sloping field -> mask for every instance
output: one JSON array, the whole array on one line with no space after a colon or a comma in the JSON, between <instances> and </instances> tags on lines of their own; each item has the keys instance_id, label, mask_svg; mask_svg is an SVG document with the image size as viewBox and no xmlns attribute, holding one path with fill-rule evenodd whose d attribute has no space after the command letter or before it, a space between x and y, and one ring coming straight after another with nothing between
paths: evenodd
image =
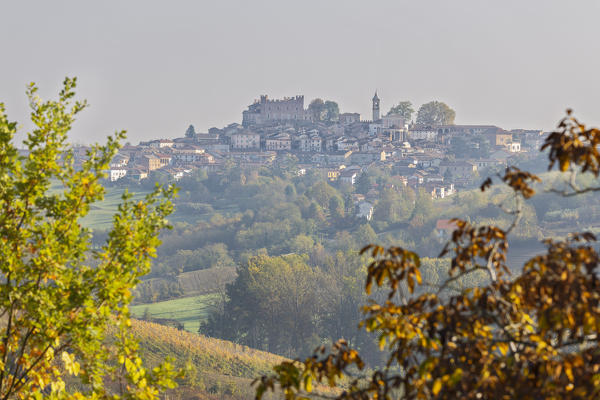
<instances>
[{"instance_id":1,"label":"sloping field","mask_svg":"<svg viewBox=\"0 0 600 400\"><path fill-rule=\"evenodd\" d=\"M148 304L135 305L131 307L132 316L136 318L142 318L145 313L149 314L149 318L160 319L168 319L175 320L183 324L185 330L196 334L200 325L200 321L205 319L208 315L211 307L220 296L216 294L203 295L188 297Z\"/></svg>"},{"instance_id":2,"label":"sloping field","mask_svg":"<svg viewBox=\"0 0 600 400\"><path fill-rule=\"evenodd\" d=\"M150 365L156 364L168 357L172 357L176 366L182 368L189 362L193 368L183 381L179 382L179 388L172 391L173 398L194 399L250 399L254 397L254 391L250 384L256 377L270 372L273 365L282 362L284 358L265 352L217 339L209 338L199 335L156 324L140 321L132 320L132 331L139 341L142 354Z\"/></svg>"},{"instance_id":3,"label":"sloping field","mask_svg":"<svg viewBox=\"0 0 600 400\"><path fill-rule=\"evenodd\" d=\"M182 367L187 363L192 364L192 369L188 376L180 382L180 387L167 394L169 398L192 399L254 399L254 390L251 383L255 378L272 371L272 366L282 362L285 358L266 352L222 340L207 337L148 322L132 320L132 332L139 341L142 355L151 366L169 357L173 357L175 366ZM328 388L319 386L317 390L322 393L333 394ZM274 399L274 396L266 396L267 399Z\"/></svg>"},{"instance_id":4,"label":"sloping field","mask_svg":"<svg viewBox=\"0 0 600 400\"><path fill-rule=\"evenodd\" d=\"M118 206L122 201L121 197L125 189L117 188L107 188L104 200L91 205L88 215L82 219L82 225L92 229L109 229L112 225L113 215L117 213L118 209ZM149 191L145 191L142 189L137 189L133 194L133 200L142 200Z\"/></svg>"}]
</instances>

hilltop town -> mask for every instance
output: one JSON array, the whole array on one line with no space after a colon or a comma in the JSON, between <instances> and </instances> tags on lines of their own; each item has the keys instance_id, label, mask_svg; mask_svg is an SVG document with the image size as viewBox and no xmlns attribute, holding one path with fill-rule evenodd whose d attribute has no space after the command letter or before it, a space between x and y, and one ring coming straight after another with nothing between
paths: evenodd
<instances>
[{"instance_id":1,"label":"hilltop town","mask_svg":"<svg viewBox=\"0 0 600 400\"><path fill-rule=\"evenodd\" d=\"M372 100L372 118L364 121L358 113L338 113L336 103L334 113L323 118L304 104L304 95L273 100L264 94L242 113L242 123L233 123L221 128L212 128L207 132L196 132L191 124L182 137L171 139L161 138L123 147L111 163L110 181L114 182L124 178L135 181L149 179L158 172L170 175L175 181L197 169L203 169L209 173L219 173L228 162L247 168L273 166L293 160L298 176L309 171L321 174L330 181L354 185L362 173L372 166L388 167L403 185L425 190L435 199L451 196L459 189L471 187L479 183L481 175L505 166L514 161L536 157L544 136L542 131L518 129L508 131L494 125L416 124L395 113L380 114L380 100L376 92ZM85 148L80 148L75 153L84 156ZM320 112L329 113L327 107L327 101Z\"/></svg>"}]
</instances>

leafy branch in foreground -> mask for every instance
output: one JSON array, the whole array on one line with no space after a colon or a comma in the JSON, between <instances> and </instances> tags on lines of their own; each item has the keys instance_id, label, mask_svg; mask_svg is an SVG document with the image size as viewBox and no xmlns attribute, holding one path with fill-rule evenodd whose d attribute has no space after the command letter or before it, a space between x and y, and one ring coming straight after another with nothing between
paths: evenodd
<instances>
[{"instance_id":1,"label":"leafy branch in foreground","mask_svg":"<svg viewBox=\"0 0 600 400\"><path fill-rule=\"evenodd\" d=\"M380 303L372 301L363 308L366 317L360 325L379 336L380 349L388 351L386 364L365 377L352 378L355 371L365 368L358 353L341 342L328 354L319 351L304 361L287 362L275 367L274 373L256 380L257 400L268 390L281 389L286 399L328 398L312 392L315 383L338 388L337 399L390 399L394 398L421 399L540 399L598 398L600 394L600 281L598 277L599 256L594 247L595 236L590 233L573 233L564 240L545 240L546 252L529 260L517 274L512 276L506 264L509 234L520 222L523 202L535 195L532 184L541 180L534 175L510 166L500 178L513 191L513 208L505 210L515 218L508 227L486 226L477 227L459 219L453 220L457 228L442 253L453 257L447 280L433 293L427 291L420 272L420 260L417 254L402 248L385 249L371 244L365 248L374 259L368 268L366 287L367 293L375 285L388 291L387 299ZM600 175L599 130L586 128L569 114L548 137L542 149L549 148L549 170L557 163L561 172L591 172L596 178ZM485 270L489 281L483 286L458 289L450 284L455 280ZM572 192L559 192L566 196L598 190L596 186L584 188L571 185ZM480 189L485 190L493 184L488 178Z\"/></svg>"},{"instance_id":2,"label":"leafy branch in foreground","mask_svg":"<svg viewBox=\"0 0 600 400\"><path fill-rule=\"evenodd\" d=\"M91 250L91 232L79 224L92 204L103 199L104 189L100 182L126 134L119 132L105 144L92 146L81 168L75 168L73 154L67 143L67 135L76 117L86 106L85 102L73 101L76 80L67 78L57 101L43 101L36 95L37 87L31 83L27 92L34 126L24 143L29 155L21 156L14 142L17 124L9 121L0 103L0 399L19 398L157 398L159 389L173 386L178 373L167 362L151 370L144 368L136 350L136 344L128 330L131 291L141 276L149 272L150 258L155 256L159 231L169 226L166 217L172 212L171 200L175 193L174 188L158 188L142 201L134 202L129 193L125 192L106 244L96 250ZM108 326L116 326L117 339L106 336Z\"/></svg>"}]
</instances>

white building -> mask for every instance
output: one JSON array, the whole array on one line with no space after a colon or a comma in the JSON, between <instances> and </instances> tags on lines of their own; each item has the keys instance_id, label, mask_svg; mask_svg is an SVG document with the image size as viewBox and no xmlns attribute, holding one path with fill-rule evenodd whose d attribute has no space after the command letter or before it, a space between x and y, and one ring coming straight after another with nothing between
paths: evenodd
<instances>
[{"instance_id":1,"label":"white building","mask_svg":"<svg viewBox=\"0 0 600 400\"><path fill-rule=\"evenodd\" d=\"M435 141L438 134L436 130L431 127L416 126L409 128L408 135L408 140L418 140Z\"/></svg>"},{"instance_id":2,"label":"white building","mask_svg":"<svg viewBox=\"0 0 600 400\"><path fill-rule=\"evenodd\" d=\"M342 171L339 178L340 182L352 185L354 185L358 174L356 170L347 170L347 169Z\"/></svg>"},{"instance_id":3,"label":"white building","mask_svg":"<svg viewBox=\"0 0 600 400\"><path fill-rule=\"evenodd\" d=\"M506 146L509 152L514 153L520 152L521 150L521 146L520 142L511 142L506 145Z\"/></svg>"},{"instance_id":4,"label":"white building","mask_svg":"<svg viewBox=\"0 0 600 400\"><path fill-rule=\"evenodd\" d=\"M255 150L260 148L260 135L257 133L246 132L242 132L231 135L231 143L232 149L241 150L246 150L250 149Z\"/></svg>"},{"instance_id":5,"label":"white building","mask_svg":"<svg viewBox=\"0 0 600 400\"><path fill-rule=\"evenodd\" d=\"M127 175L127 170L123 168L111 168L110 171L110 181L112 182L116 181L121 178Z\"/></svg>"}]
</instances>

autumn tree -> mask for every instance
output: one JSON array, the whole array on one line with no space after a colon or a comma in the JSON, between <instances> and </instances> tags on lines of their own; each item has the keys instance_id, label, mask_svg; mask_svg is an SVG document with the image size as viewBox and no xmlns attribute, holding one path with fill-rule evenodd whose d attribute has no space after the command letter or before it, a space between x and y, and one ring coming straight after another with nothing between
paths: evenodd
<instances>
[{"instance_id":1,"label":"autumn tree","mask_svg":"<svg viewBox=\"0 0 600 400\"><path fill-rule=\"evenodd\" d=\"M546 251L526 261L521 270L510 271L507 264L508 238L520 226L525 203L535 195L541 178L512 166L494 179L489 178L481 186L482 191L488 190L496 179L507 186L512 194L500 206L513 219L505 226L474 226L465 220L455 219L456 228L441 254L451 259L443 280L427 281L421 257L410 250L398 247L384 248L374 245L365 246L362 253L370 255L365 289L368 294L374 287L388 294L380 301L370 301L363 308L364 318L360 326L376 335L387 359L383 367L367 371L362 356L345 341L339 341L329 348L321 347L308 359L285 362L275 367L273 374L256 380L258 400L268 391L278 387L287 399L319 398L319 393L311 393L316 383L338 388L336 399L567 399L598 398L600 391L600 281L598 277L599 256L595 248L596 237L590 232L573 233L562 239L545 239ZM567 178L562 187L549 186L546 191L568 197L600 191L597 183L600 173L600 129L587 128L569 113L546 139L542 149L548 151L549 170L556 166ZM595 184L580 186L577 174L595 177ZM455 285L458 280L478 283L470 286Z\"/></svg>"},{"instance_id":2,"label":"autumn tree","mask_svg":"<svg viewBox=\"0 0 600 400\"><path fill-rule=\"evenodd\" d=\"M407 122L411 121L414 110L411 101L401 101L396 105L392 107L387 114L389 116L397 115L402 117Z\"/></svg>"},{"instance_id":3,"label":"autumn tree","mask_svg":"<svg viewBox=\"0 0 600 400\"><path fill-rule=\"evenodd\" d=\"M37 96L37 87L31 83L27 90L33 128L23 143L27 154L19 151L15 142L17 123L9 121L0 103L0 286L0 399L27 398L104 398L157 399L160 388L173 387L175 374L168 363L151 370L145 368L136 350L137 346L129 330L129 307L132 288L150 268L150 258L154 256L160 230L168 226L166 218L171 212L173 189L157 189L142 201L133 201L128 192L124 194L106 242L99 248L91 248L91 231L81 225L81 218L87 215L93 203L103 199L104 190L100 183L125 136L123 131L108 139L107 145L93 145L82 164L76 168L73 153L67 142L67 135L76 117L86 106L86 102L74 101L76 79L66 79L57 101L44 101Z\"/></svg>"},{"instance_id":4,"label":"autumn tree","mask_svg":"<svg viewBox=\"0 0 600 400\"><path fill-rule=\"evenodd\" d=\"M416 123L422 125L447 125L454 124L454 120L456 115L455 111L446 104L438 101L431 101L431 102L423 104L419 109L417 113Z\"/></svg>"}]
</instances>

